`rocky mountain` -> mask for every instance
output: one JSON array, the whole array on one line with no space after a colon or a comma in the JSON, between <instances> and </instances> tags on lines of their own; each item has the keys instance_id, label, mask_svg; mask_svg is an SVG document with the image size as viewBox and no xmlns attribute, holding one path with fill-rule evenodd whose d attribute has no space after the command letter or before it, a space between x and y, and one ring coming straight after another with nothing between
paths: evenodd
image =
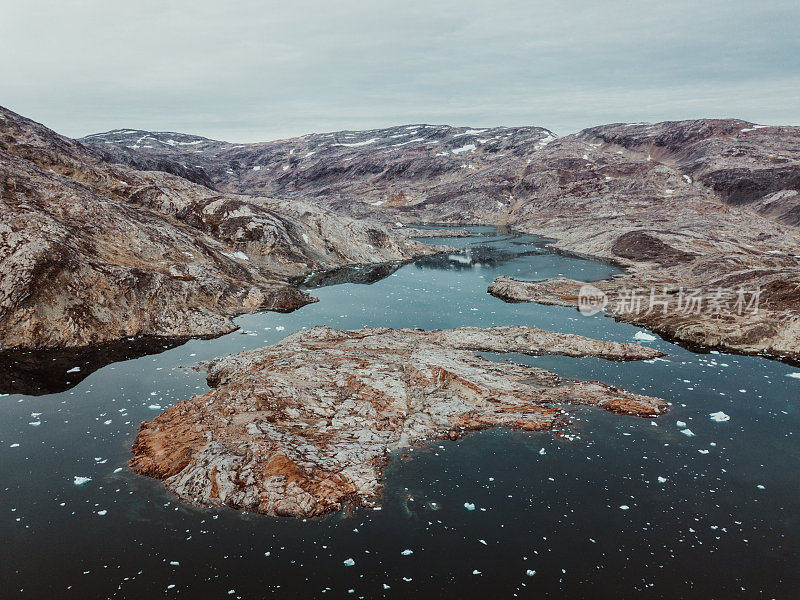
<instances>
[{"instance_id":1,"label":"rocky mountain","mask_svg":"<svg viewBox=\"0 0 800 600\"><path fill-rule=\"evenodd\" d=\"M555 247L618 262L629 270L617 285L647 292L653 286L700 289L749 287L760 290L760 312L743 320L734 315L688 314L676 320L651 314L645 318L623 317L688 343L782 356L800 357L800 275L798 226L800 222L800 127L759 125L735 119L704 119L687 121L603 125L558 138L547 130L537 127L477 129L414 125L378 130L317 134L262 144L228 144L195 137L122 130L88 137L84 140L108 158L136 167L137 161L160 161L178 168L195 169L195 179L207 178L215 190L302 199L347 214L377 218L391 226L428 222L456 224L479 223L503 225L556 238Z\"/></svg>"},{"instance_id":2,"label":"rocky mountain","mask_svg":"<svg viewBox=\"0 0 800 600\"><path fill-rule=\"evenodd\" d=\"M378 223L352 219L306 203L218 192L188 180L189 172L144 171L108 162L104 154L0 107L0 347L4 349L82 347L137 336L178 337L221 334L235 328L230 317L252 310L293 310L315 299L287 282L306 273L360 263L402 261L436 250L396 235Z\"/></svg>"},{"instance_id":3,"label":"rocky mountain","mask_svg":"<svg viewBox=\"0 0 800 600\"><path fill-rule=\"evenodd\" d=\"M82 140L112 160L133 166L167 164L166 170L194 169L193 180L209 179L214 189L231 192L306 199L356 216L397 214L397 220L425 220L445 222L477 222L496 221L509 202L514 183L531 159L556 136L548 130L537 127L518 127L482 129L436 125L408 125L383 129L313 134L287 140L254 144L232 144L177 134L122 130L89 136Z\"/></svg>"}]
</instances>

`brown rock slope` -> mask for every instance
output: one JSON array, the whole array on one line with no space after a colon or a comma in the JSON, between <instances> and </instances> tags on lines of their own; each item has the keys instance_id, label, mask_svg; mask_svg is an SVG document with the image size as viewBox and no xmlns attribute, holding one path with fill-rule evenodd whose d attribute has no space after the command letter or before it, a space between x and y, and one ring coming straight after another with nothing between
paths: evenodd
<instances>
[{"instance_id":1,"label":"brown rock slope","mask_svg":"<svg viewBox=\"0 0 800 600\"><path fill-rule=\"evenodd\" d=\"M345 331L319 327L291 335L276 345L212 361L208 369L209 392L177 404L152 421L143 423L133 449L132 468L137 472L163 480L166 487L186 501L206 506L222 505L274 515L304 517L340 510L347 503L370 505L377 500L389 451L443 435L456 438L465 432L499 426L535 431L565 424L568 411L576 405L593 405L613 412L655 418L669 409L666 401L625 391L604 384L564 379L548 371L523 365L487 361L473 351L514 352L535 355L597 356L613 360L634 360L656 358L661 353L637 345L601 341L525 327L465 328L431 331L381 328Z\"/></svg>"},{"instance_id":2,"label":"brown rock slope","mask_svg":"<svg viewBox=\"0 0 800 600\"><path fill-rule=\"evenodd\" d=\"M430 247L396 236L377 223L357 220L302 203L218 193L177 176L157 171L140 171L106 162L97 152L0 107L0 349L80 347L140 335L175 337L222 334L235 328L230 317L245 312L263 310L293 310L315 299L286 282L311 270L334 268L349 264L404 260L434 251Z\"/></svg>"},{"instance_id":3,"label":"brown rock slope","mask_svg":"<svg viewBox=\"0 0 800 600\"><path fill-rule=\"evenodd\" d=\"M744 121L704 121L606 126L557 140L544 149L539 162L530 166L522 182L531 195L509 218L517 228L556 237L555 247L612 260L626 267L626 275L594 284L608 295L607 311L616 318L647 327L688 344L789 358L800 357L800 244L795 203L800 187L800 127L757 127ZM504 299L576 305L580 283L555 280L525 285L502 277L489 290Z\"/></svg>"}]
</instances>

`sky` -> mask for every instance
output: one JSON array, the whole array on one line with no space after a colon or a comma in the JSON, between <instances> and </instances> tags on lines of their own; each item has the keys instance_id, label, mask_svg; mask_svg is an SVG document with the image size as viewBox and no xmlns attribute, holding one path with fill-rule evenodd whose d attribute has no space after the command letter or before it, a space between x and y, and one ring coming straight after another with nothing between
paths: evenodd
<instances>
[{"instance_id":1,"label":"sky","mask_svg":"<svg viewBox=\"0 0 800 600\"><path fill-rule=\"evenodd\" d=\"M544 126L561 135L603 123L673 120L706 117L737 117L758 123L800 125L800 2L763 0L669 0L664 2L496 0L373 0L273 1L205 0L3 0L0 41L0 104L72 137L121 128L187 132L235 142L254 142L343 129L364 129L409 123L451 124L476 127L530 125Z\"/></svg>"}]
</instances>

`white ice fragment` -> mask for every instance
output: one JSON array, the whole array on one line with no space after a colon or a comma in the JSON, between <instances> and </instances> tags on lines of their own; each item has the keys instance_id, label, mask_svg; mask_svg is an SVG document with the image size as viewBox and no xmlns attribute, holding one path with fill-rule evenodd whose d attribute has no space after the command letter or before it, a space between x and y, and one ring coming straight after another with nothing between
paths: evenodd
<instances>
[{"instance_id":1,"label":"white ice fragment","mask_svg":"<svg viewBox=\"0 0 800 600\"><path fill-rule=\"evenodd\" d=\"M657 480L658 480L659 483L665 483L667 480L668 479L662 476L658 476Z\"/></svg>"},{"instance_id":2,"label":"white ice fragment","mask_svg":"<svg viewBox=\"0 0 800 600\"><path fill-rule=\"evenodd\" d=\"M730 420L730 416L725 413L720 411L713 413L708 414L712 420L716 422L725 422Z\"/></svg>"},{"instance_id":3,"label":"white ice fragment","mask_svg":"<svg viewBox=\"0 0 800 600\"><path fill-rule=\"evenodd\" d=\"M695 435L690 429L686 428L681 430L682 431L680 432L689 437L691 437Z\"/></svg>"},{"instance_id":4,"label":"white ice fragment","mask_svg":"<svg viewBox=\"0 0 800 600\"><path fill-rule=\"evenodd\" d=\"M275 329L277 331L281 331L285 330L285 327L283 326L276 326Z\"/></svg>"},{"instance_id":5,"label":"white ice fragment","mask_svg":"<svg viewBox=\"0 0 800 600\"><path fill-rule=\"evenodd\" d=\"M355 563L354 559L350 558L349 558L343 561L343 563L344 565L349 567L355 565Z\"/></svg>"},{"instance_id":6,"label":"white ice fragment","mask_svg":"<svg viewBox=\"0 0 800 600\"><path fill-rule=\"evenodd\" d=\"M545 455L546 454L546 450L545 448L541 448L539 451L540 456L541 455Z\"/></svg>"},{"instance_id":7,"label":"white ice fragment","mask_svg":"<svg viewBox=\"0 0 800 600\"><path fill-rule=\"evenodd\" d=\"M634 334L634 339L641 341L653 341L657 339L656 336L647 333L643 331L637 331L635 335Z\"/></svg>"},{"instance_id":8,"label":"white ice fragment","mask_svg":"<svg viewBox=\"0 0 800 600\"><path fill-rule=\"evenodd\" d=\"M620 505L619 509L620 508L622 510L629 510L630 507L627 505Z\"/></svg>"},{"instance_id":9,"label":"white ice fragment","mask_svg":"<svg viewBox=\"0 0 800 600\"><path fill-rule=\"evenodd\" d=\"M413 551L410 549L406 549L401 552L401 555L406 556L413 554Z\"/></svg>"},{"instance_id":10,"label":"white ice fragment","mask_svg":"<svg viewBox=\"0 0 800 600\"><path fill-rule=\"evenodd\" d=\"M685 428L687 424L685 422L681 421L676 421L676 426L681 428Z\"/></svg>"},{"instance_id":11,"label":"white ice fragment","mask_svg":"<svg viewBox=\"0 0 800 600\"><path fill-rule=\"evenodd\" d=\"M466 510L470 511L474 511L475 509L475 505L474 503L466 502L463 505Z\"/></svg>"},{"instance_id":12,"label":"white ice fragment","mask_svg":"<svg viewBox=\"0 0 800 600\"><path fill-rule=\"evenodd\" d=\"M79 486L80 486L92 480L92 479L88 477L78 476L74 476L74 485Z\"/></svg>"},{"instance_id":13,"label":"white ice fragment","mask_svg":"<svg viewBox=\"0 0 800 600\"><path fill-rule=\"evenodd\" d=\"M785 375L788 377L793 378L800 379L800 372L792 372L794 373L789 373Z\"/></svg>"},{"instance_id":14,"label":"white ice fragment","mask_svg":"<svg viewBox=\"0 0 800 600\"><path fill-rule=\"evenodd\" d=\"M529 569L526 571L526 575L530 577L534 576L536 573L536 571L531 569Z\"/></svg>"},{"instance_id":15,"label":"white ice fragment","mask_svg":"<svg viewBox=\"0 0 800 600\"><path fill-rule=\"evenodd\" d=\"M255 171L259 171L261 168L261 166L254 166L253 169Z\"/></svg>"},{"instance_id":16,"label":"white ice fragment","mask_svg":"<svg viewBox=\"0 0 800 600\"><path fill-rule=\"evenodd\" d=\"M79 366L77 366L67 370L67 373L73 373L78 372L81 370Z\"/></svg>"},{"instance_id":17,"label":"white ice fragment","mask_svg":"<svg viewBox=\"0 0 800 600\"><path fill-rule=\"evenodd\" d=\"M100 516L105 516L107 514L107 510L101 510L96 513Z\"/></svg>"}]
</instances>

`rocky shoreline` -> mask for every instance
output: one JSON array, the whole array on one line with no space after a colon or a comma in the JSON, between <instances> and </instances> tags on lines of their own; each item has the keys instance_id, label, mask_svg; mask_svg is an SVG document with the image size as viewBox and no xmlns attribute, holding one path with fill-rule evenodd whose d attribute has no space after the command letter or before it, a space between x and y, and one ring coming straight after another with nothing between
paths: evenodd
<instances>
[{"instance_id":1,"label":"rocky shoreline","mask_svg":"<svg viewBox=\"0 0 800 600\"><path fill-rule=\"evenodd\" d=\"M382 328L347 331L318 327L291 335L275 345L212 361L207 367L211 392L178 403L142 427L133 447L132 467L135 472L162 480L167 488L185 501L202 506L225 506L277 516L309 517L337 511L348 505L372 506L379 502L383 469L392 451L437 438L457 439L468 432L499 426L535 431L569 426L569 412L586 405L625 415L654 418L668 411L667 401L630 392L598 382L567 379L542 369L482 358L474 352L512 352L534 355L594 356L611 360L646 360L662 355L659 351L632 344L601 341L525 327L462 328L430 331Z\"/></svg>"},{"instance_id":2,"label":"rocky shoreline","mask_svg":"<svg viewBox=\"0 0 800 600\"><path fill-rule=\"evenodd\" d=\"M253 193L264 189L283 198L298 198L344 213L378 219L401 233L419 223L457 225L481 223L553 238L555 249L614 262L627 269L624 278L595 284L612 295L625 288L648 294L651 288L685 288L712 297L720 290L735 295L742 287L759 290L759 315L724 319L716 312L688 315L652 313L622 317L684 343L777 357L797 356L800 342L800 127L759 125L736 119L702 119L659 123L622 123L593 127L563 138L536 126L476 129L416 124L379 130L318 134L260 144L234 145L194 136L175 138L177 134L119 131L84 138L89 145L130 165L146 157L176 169L190 156L208 177L207 185L219 190Z\"/></svg>"},{"instance_id":3,"label":"rocky shoreline","mask_svg":"<svg viewBox=\"0 0 800 600\"><path fill-rule=\"evenodd\" d=\"M356 219L300 202L220 193L168 172L139 170L106 161L99 153L10 111L0 109L0 350L84 348L140 336L170 339L220 335L236 329L231 318L246 312L294 310L317 300L289 282L310 272L352 265L401 261L438 252L437 248L399 236L378 222Z\"/></svg>"}]
</instances>

